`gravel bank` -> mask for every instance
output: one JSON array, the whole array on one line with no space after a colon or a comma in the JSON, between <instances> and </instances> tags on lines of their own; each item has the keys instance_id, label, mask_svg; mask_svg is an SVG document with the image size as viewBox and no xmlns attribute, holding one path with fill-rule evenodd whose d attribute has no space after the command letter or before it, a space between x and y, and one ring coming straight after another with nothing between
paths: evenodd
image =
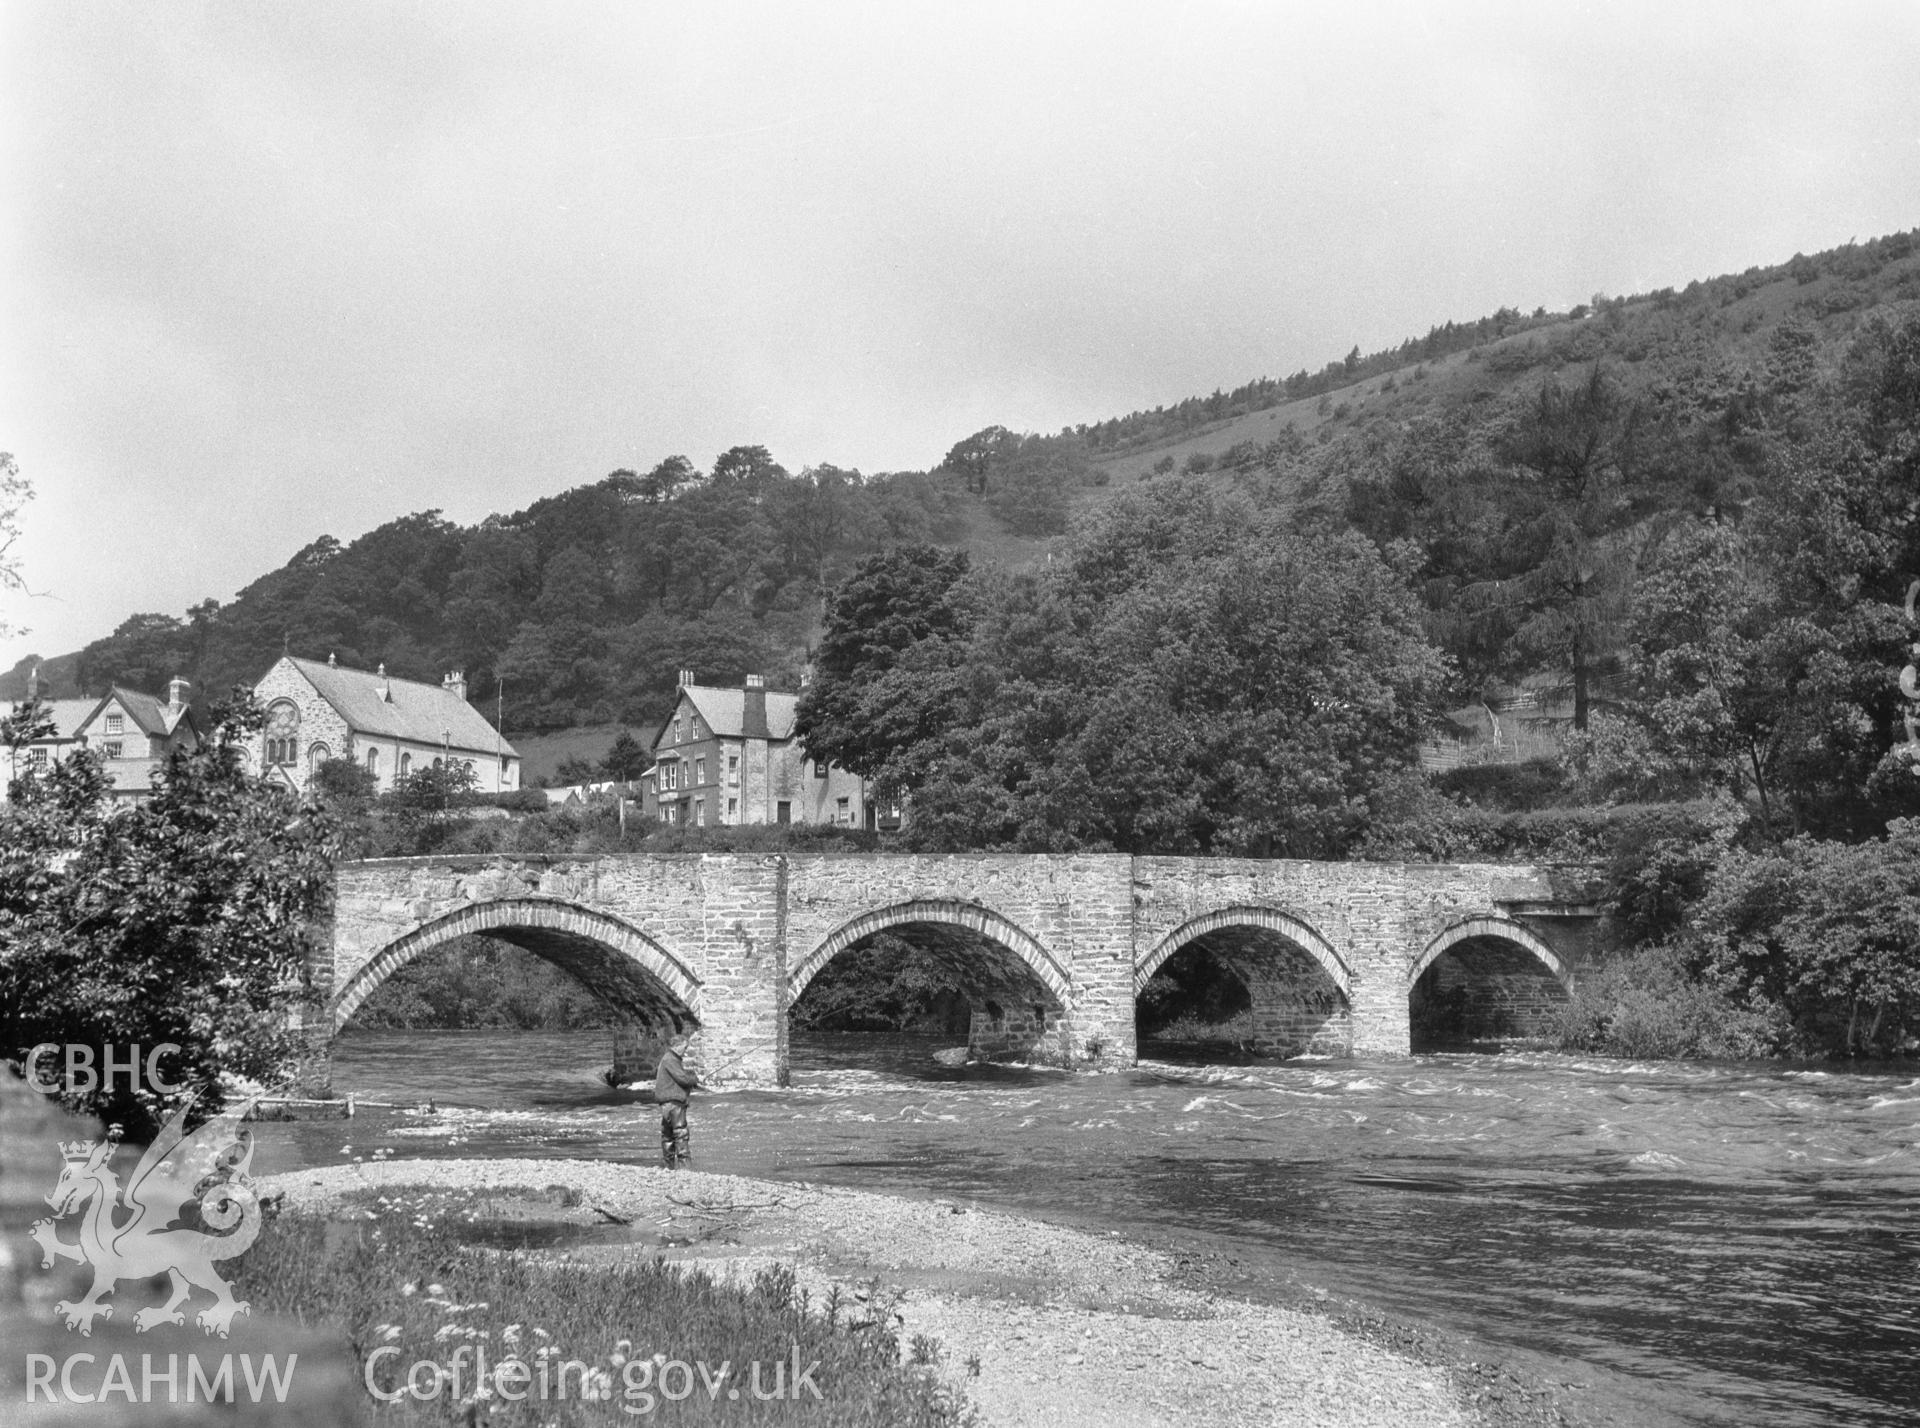
<instances>
[{"instance_id":1,"label":"gravel bank","mask_svg":"<svg viewBox=\"0 0 1920 1428\"><path fill-rule=\"evenodd\" d=\"M793 1264L818 1301L834 1284L857 1296L873 1278L902 1289L903 1338L925 1333L942 1343L944 1371L963 1387L990 1428L1065 1428L1204 1423L1439 1428L1487 1421L1465 1401L1474 1388L1451 1371L1345 1331L1324 1315L1227 1299L1176 1284L1168 1257L1137 1244L948 1202L922 1202L841 1189L575 1160L389 1161L295 1172L262 1180L263 1194L284 1194L288 1208L322 1208L344 1193L387 1186L425 1186L498 1195L504 1212L590 1225L618 1217L650 1235L639 1246L729 1277L748 1277L773 1259ZM572 1251L590 1258L635 1252L633 1246L598 1245ZM555 1185L579 1191L578 1204L561 1206Z\"/></svg>"}]
</instances>

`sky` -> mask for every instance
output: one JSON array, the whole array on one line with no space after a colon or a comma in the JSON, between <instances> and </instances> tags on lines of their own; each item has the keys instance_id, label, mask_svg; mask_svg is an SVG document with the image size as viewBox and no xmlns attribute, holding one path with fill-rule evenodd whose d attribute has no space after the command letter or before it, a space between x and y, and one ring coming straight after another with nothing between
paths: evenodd
<instances>
[{"instance_id":1,"label":"sky","mask_svg":"<svg viewBox=\"0 0 1920 1428\"><path fill-rule=\"evenodd\" d=\"M0 444L37 488L15 547L32 594L0 597L0 664L77 649L131 615L231 596L323 533L346 540L413 510L470 522L626 468L758 442L789 468L923 469L986 424L1048 432L1389 345L1441 322L1673 285L1920 225L1920 7L1912 4L1254 4L662 5L647 3L217 3L7 0L0 7Z\"/></svg>"}]
</instances>

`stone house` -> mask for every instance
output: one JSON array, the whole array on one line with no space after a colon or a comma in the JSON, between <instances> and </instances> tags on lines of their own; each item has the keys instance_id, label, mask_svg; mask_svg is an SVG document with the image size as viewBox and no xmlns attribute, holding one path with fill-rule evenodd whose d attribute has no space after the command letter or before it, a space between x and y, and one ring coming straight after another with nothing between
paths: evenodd
<instances>
[{"instance_id":1,"label":"stone house","mask_svg":"<svg viewBox=\"0 0 1920 1428\"><path fill-rule=\"evenodd\" d=\"M384 665L372 672L283 655L253 688L266 713L267 722L251 752L257 768L304 794L316 770L331 758L349 758L373 773L377 792L390 791L399 779L450 760L470 768L479 792L508 792L519 787L520 755L482 714L467 702L464 675L452 672L438 685L387 676Z\"/></svg>"},{"instance_id":2,"label":"stone house","mask_svg":"<svg viewBox=\"0 0 1920 1428\"><path fill-rule=\"evenodd\" d=\"M201 735L188 701L190 685L178 677L170 682L166 702L149 693L113 686L105 697L43 701L54 726L53 732L0 760L0 800L8 796L14 778L27 764L44 768L80 748L90 748L103 755L111 796L117 801L135 802L150 795L153 774L175 750L196 748ZM28 681L29 701L38 694L38 677ZM9 714L21 707L17 704L6 709Z\"/></svg>"},{"instance_id":3,"label":"stone house","mask_svg":"<svg viewBox=\"0 0 1920 1428\"><path fill-rule=\"evenodd\" d=\"M703 826L804 823L857 828L897 828L898 815L874 802L862 777L807 757L794 732L798 694L767 689L762 676L748 676L742 688L697 685L692 671L681 671L674 708L652 744L653 767L643 788L644 815L661 822Z\"/></svg>"}]
</instances>

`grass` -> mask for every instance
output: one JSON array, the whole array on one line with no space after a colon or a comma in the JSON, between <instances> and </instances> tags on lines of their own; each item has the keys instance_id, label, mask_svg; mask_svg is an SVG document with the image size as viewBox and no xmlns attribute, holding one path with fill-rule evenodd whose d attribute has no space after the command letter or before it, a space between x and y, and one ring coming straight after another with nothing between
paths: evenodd
<instances>
[{"instance_id":1,"label":"grass","mask_svg":"<svg viewBox=\"0 0 1920 1428\"><path fill-rule=\"evenodd\" d=\"M510 735L510 740L522 757L522 787L532 787L542 779L557 777L559 764L571 755L596 765L604 758L621 732L629 732L645 749L657 732L657 724L629 723L587 724L551 733L533 734L524 732Z\"/></svg>"},{"instance_id":2,"label":"grass","mask_svg":"<svg viewBox=\"0 0 1920 1428\"><path fill-rule=\"evenodd\" d=\"M1151 1039L1165 1042L1216 1043L1246 1044L1251 1042L1256 1034L1252 1013L1245 1010L1220 1021L1210 1021L1187 1013L1177 1017L1152 1033Z\"/></svg>"},{"instance_id":3,"label":"grass","mask_svg":"<svg viewBox=\"0 0 1920 1428\"><path fill-rule=\"evenodd\" d=\"M329 1217L287 1213L270 1219L239 1267L235 1290L256 1309L344 1331L361 1372L386 1391L402 1389L411 1370L428 1396L369 1406L375 1424L601 1424L638 1421L683 1424L956 1425L972 1422L966 1402L936 1378L937 1345L916 1340L903 1364L897 1304L877 1287L853 1308L838 1293L816 1309L785 1265L765 1270L749 1288L717 1283L702 1271L672 1267L659 1257L592 1266L558 1255L490 1250L462 1242L445 1192L391 1187L347 1202ZM475 1367L482 1352L489 1372L483 1383Z\"/></svg>"}]
</instances>

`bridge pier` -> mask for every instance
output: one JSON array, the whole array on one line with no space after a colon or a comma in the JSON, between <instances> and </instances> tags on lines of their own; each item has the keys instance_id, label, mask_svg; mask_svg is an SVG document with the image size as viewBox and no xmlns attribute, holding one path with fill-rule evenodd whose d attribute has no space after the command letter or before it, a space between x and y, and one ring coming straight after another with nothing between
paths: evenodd
<instances>
[{"instance_id":1,"label":"bridge pier","mask_svg":"<svg viewBox=\"0 0 1920 1428\"><path fill-rule=\"evenodd\" d=\"M787 861L779 856L706 855L698 860L700 950L705 969L695 1010L699 1022L686 1057L689 1069L707 1085L785 1086L788 1082L786 899Z\"/></svg>"}]
</instances>

